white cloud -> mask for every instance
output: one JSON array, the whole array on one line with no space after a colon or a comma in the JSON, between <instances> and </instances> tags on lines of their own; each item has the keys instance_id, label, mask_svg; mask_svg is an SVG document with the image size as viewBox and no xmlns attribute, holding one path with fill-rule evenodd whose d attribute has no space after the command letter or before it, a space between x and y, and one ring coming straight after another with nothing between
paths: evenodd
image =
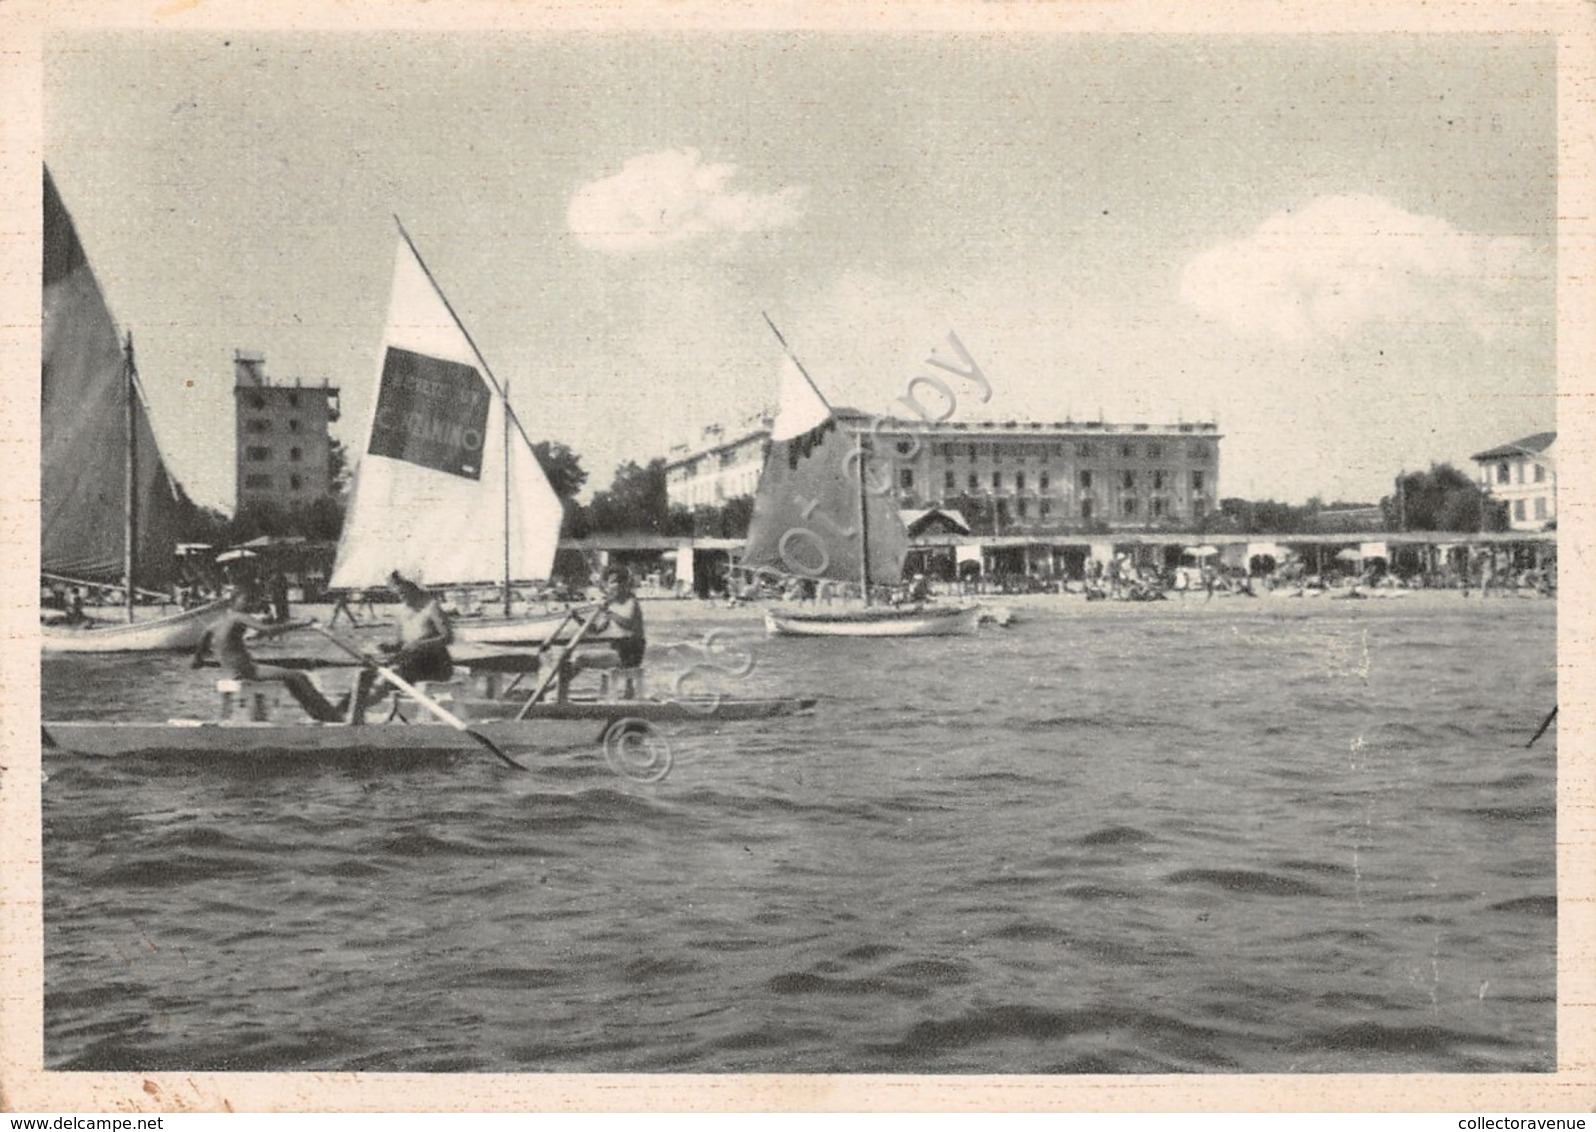
<instances>
[{"instance_id":1,"label":"white cloud","mask_svg":"<svg viewBox=\"0 0 1596 1132\"><path fill-rule=\"evenodd\" d=\"M1207 317L1239 331L1298 342L1324 337L1341 338L1370 323L1456 325L1488 341L1502 324L1520 318L1512 293L1518 284L1544 272L1525 241L1512 237L1492 237L1460 231L1442 218L1414 214L1370 194L1319 197L1301 209L1272 215L1248 237L1206 250L1187 265L1180 280L1180 298Z\"/></svg>"},{"instance_id":2,"label":"white cloud","mask_svg":"<svg viewBox=\"0 0 1596 1132\"><path fill-rule=\"evenodd\" d=\"M736 165L704 163L696 149L677 149L642 155L627 160L619 174L587 184L574 193L567 214L568 226L581 244L602 251L625 254L652 251L691 241L710 239L734 239L740 235L792 226L800 217L804 188L791 186L769 195L734 190L728 186L738 172Z\"/></svg>"}]
</instances>

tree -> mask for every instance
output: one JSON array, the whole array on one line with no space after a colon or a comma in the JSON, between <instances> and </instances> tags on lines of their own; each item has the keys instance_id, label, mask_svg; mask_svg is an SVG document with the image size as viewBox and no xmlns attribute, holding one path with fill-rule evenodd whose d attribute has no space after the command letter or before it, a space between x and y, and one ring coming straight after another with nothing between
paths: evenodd
<instances>
[{"instance_id":1,"label":"tree","mask_svg":"<svg viewBox=\"0 0 1596 1132\"><path fill-rule=\"evenodd\" d=\"M341 497L347 493L351 476L351 469L345 444L340 440L330 440L328 452L328 471L330 491L333 495Z\"/></svg>"},{"instance_id":2,"label":"tree","mask_svg":"<svg viewBox=\"0 0 1596 1132\"><path fill-rule=\"evenodd\" d=\"M1380 505L1389 527L1394 530L1470 532L1501 529L1497 503L1489 499L1471 477L1449 464L1433 464L1429 470L1398 475L1394 493L1382 499Z\"/></svg>"},{"instance_id":3,"label":"tree","mask_svg":"<svg viewBox=\"0 0 1596 1132\"><path fill-rule=\"evenodd\" d=\"M632 460L618 467L610 489L596 494L587 510L592 529L598 532L642 532L662 534L666 529L670 511L666 475L666 464L664 458L656 458L646 466L640 466Z\"/></svg>"},{"instance_id":4,"label":"tree","mask_svg":"<svg viewBox=\"0 0 1596 1132\"><path fill-rule=\"evenodd\" d=\"M541 441L531 446L557 497L563 502L574 499L588 479L588 474L582 466L579 456L567 446L558 442Z\"/></svg>"}]
</instances>

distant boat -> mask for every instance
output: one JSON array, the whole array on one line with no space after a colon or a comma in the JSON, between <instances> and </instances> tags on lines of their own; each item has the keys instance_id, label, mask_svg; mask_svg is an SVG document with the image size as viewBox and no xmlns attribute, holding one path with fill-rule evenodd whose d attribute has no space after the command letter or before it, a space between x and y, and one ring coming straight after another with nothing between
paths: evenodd
<instances>
[{"instance_id":1,"label":"distant boat","mask_svg":"<svg viewBox=\"0 0 1596 1132\"><path fill-rule=\"evenodd\" d=\"M976 632L981 615L980 606L926 602L898 605L872 605L872 591L879 583L900 581L909 538L894 497L870 480L871 437L843 430L833 409L771 323L784 352L770 446L755 495L754 510L740 566L810 583L858 584L863 600L859 606L796 605L766 606L765 623L770 635L885 637L966 635Z\"/></svg>"},{"instance_id":2,"label":"distant boat","mask_svg":"<svg viewBox=\"0 0 1596 1132\"><path fill-rule=\"evenodd\" d=\"M46 167L43 176L43 273L41 381L41 573L51 583L74 588L120 588L125 608L123 622L91 618L79 623L41 625L44 652L117 652L193 648L217 612L220 602L166 616L135 619L138 593L155 596L175 579L179 522L188 504L161 458L139 383L131 334L121 340L66 208Z\"/></svg>"},{"instance_id":3,"label":"distant boat","mask_svg":"<svg viewBox=\"0 0 1596 1132\"><path fill-rule=\"evenodd\" d=\"M401 224L378 384L329 587L339 591L383 588L394 570L430 588L502 585L507 615L477 619L456 627L460 639L509 643L541 642L562 616L509 617L509 597L515 583L549 578L564 513L503 386L490 371Z\"/></svg>"}]
</instances>

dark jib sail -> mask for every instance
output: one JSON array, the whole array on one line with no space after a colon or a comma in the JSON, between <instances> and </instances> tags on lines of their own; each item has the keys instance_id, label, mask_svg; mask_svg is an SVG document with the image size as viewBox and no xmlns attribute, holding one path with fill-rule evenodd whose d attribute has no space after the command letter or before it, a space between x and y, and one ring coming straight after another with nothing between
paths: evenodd
<instances>
[{"instance_id":1,"label":"dark jib sail","mask_svg":"<svg viewBox=\"0 0 1596 1132\"><path fill-rule=\"evenodd\" d=\"M128 399L132 398L134 469L134 585L150 589L166 587L175 577L175 550L185 501L161 460L145 406L108 309L68 214L46 167L43 184L43 264L41 446L41 570L66 577L94 581L122 580L124 565Z\"/></svg>"},{"instance_id":2,"label":"dark jib sail","mask_svg":"<svg viewBox=\"0 0 1596 1132\"><path fill-rule=\"evenodd\" d=\"M907 536L893 496L876 490L881 472L872 470L868 436L844 427L789 358L782 375L781 407L772 429L772 442L759 480L742 566L800 577L858 584L865 573L861 560L868 544L868 577L871 584L897 585L907 550ZM860 471L866 478L861 492Z\"/></svg>"}]
</instances>

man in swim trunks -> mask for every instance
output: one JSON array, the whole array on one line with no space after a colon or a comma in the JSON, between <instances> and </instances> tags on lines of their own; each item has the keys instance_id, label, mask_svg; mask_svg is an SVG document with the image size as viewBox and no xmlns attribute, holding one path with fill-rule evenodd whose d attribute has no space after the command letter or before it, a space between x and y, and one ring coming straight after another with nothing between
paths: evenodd
<instances>
[{"instance_id":1,"label":"man in swim trunks","mask_svg":"<svg viewBox=\"0 0 1596 1132\"><path fill-rule=\"evenodd\" d=\"M281 682L310 716L319 722L339 722L343 719L341 708L330 703L305 672L256 663L245 642L245 635L253 630L267 637L310 625L309 621L268 624L250 615L248 611L255 605L255 594L241 586L233 592L228 610L206 631L194 653L192 667L199 668L208 662L214 648L217 663L238 680Z\"/></svg>"}]
</instances>

